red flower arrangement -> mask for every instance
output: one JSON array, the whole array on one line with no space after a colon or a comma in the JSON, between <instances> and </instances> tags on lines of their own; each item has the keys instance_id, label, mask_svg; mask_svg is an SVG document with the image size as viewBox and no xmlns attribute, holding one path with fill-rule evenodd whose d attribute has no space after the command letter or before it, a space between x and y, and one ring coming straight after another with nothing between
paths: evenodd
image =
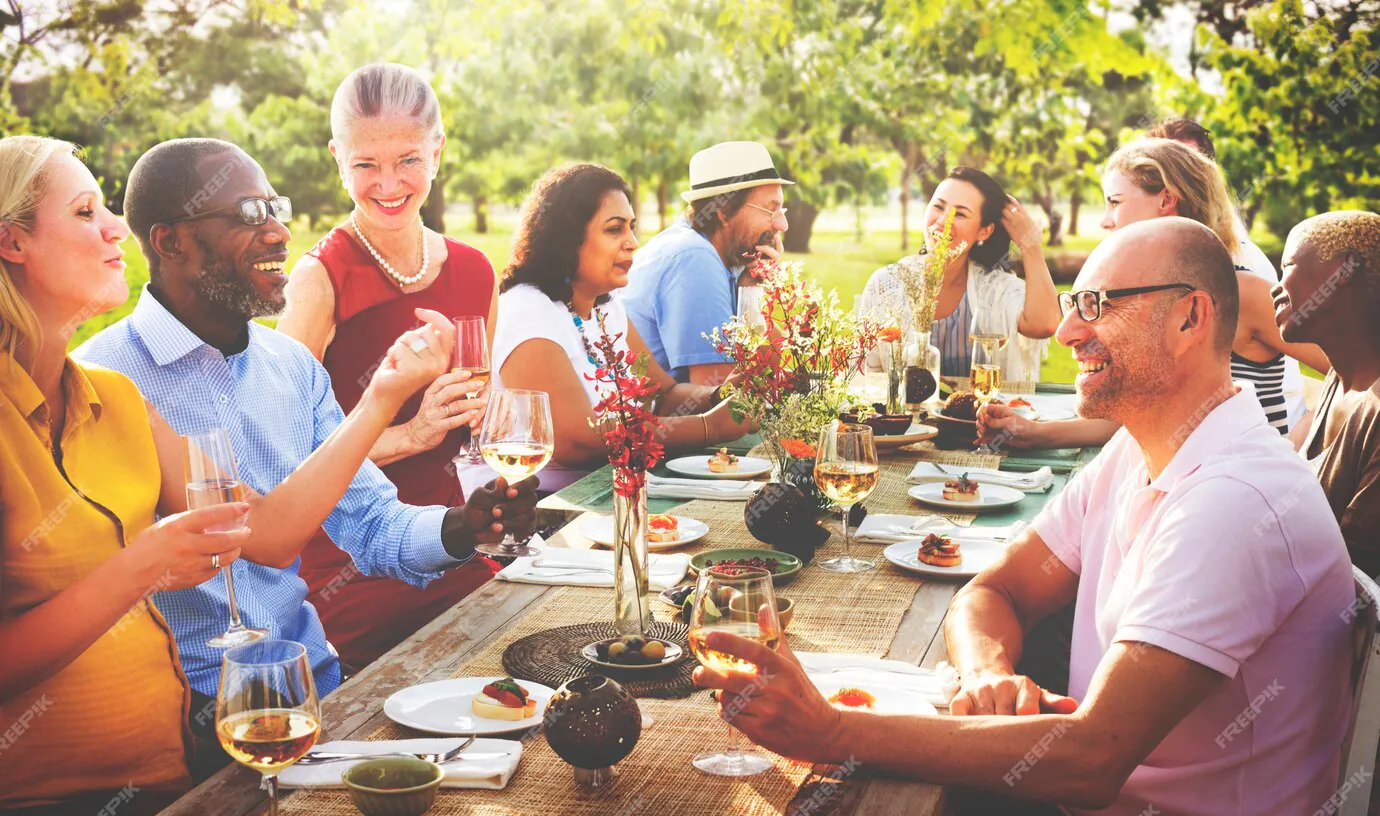
<instances>
[{"instance_id":1,"label":"red flower arrangement","mask_svg":"<svg viewBox=\"0 0 1380 816\"><path fill-rule=\"evenodd\" d=\"M657 464L664 452L664 446L658 440L662 422L650 409L650 403L660 389L644 372L646 368L645 355L616 349L615 344L622 334L610 336L605 329L603 315L599 313L600 338L591 345L597 368L593 377L584 376L595 383L600 400L593 408L594 416L590 423L602 436L614 474L613 487L618 495L632 499L646 484L646 472Z\"/></svg>"}]
</instances>

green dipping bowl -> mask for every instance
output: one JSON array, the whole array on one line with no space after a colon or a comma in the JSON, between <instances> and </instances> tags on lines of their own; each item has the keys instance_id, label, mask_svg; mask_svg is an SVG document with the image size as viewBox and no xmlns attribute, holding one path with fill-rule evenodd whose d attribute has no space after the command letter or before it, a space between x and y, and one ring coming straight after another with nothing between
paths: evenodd
<instances>
[{"instance_id":1,"label":"green dipping bowl","mask_svg":"<svg viewBox=\"0 0 1380 816\"><path fill-rule=\"evenodd\" d=\"M433 805L444 774L442 768L434 763L407 757L381 757L360 762L344 772L341 779L349 790L355 806L366 816L419 816L427 812Z\"/></svg>"}]
</instances>

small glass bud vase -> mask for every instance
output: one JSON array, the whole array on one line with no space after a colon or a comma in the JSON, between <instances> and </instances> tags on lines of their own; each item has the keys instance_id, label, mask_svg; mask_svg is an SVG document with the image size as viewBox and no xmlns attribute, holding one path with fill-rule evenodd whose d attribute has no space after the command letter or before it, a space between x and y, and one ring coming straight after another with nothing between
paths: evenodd
<instances>
[{"instance_id":1,"label":"small glass bud vase","mask_svg":"<svg viewBox=\"0 0 1380 816\"><path fill-rule=\"evenodd\" d=\"M644 636L651 620L648 592L649 547L648 542L648 517L645 484L631 496L624 496L615 490L614 503L614 620L616 630L620 636L634 635Z\"/></svg>"}]
</instances>

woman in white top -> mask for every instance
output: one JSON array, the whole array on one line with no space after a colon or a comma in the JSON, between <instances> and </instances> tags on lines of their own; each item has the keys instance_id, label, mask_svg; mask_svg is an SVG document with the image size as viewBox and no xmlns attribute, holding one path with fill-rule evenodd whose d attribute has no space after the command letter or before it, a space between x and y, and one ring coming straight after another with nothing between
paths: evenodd
<instances>
[{"instance_id":1,"label":"woman in white top","mask_svg":"<svg viewBox=\"0 0 1380 816\"><path fill-rule=\"evenodd\" d=\"M1037 381L1043 352L1060 321L1055 287L1041 251L1041 230L1021 205L987 175L973 168L957 167L936 188L926 211L925 252L932 251L950 211L953 215L953 246L967 245L944 269L930 340L940 350L942 375L966 378L970 373L972 344L969 338L974 314L995 315L1008 342L999 354L1005 382ZM914 305L909 302L898 274L899 261L874 272L857 303L858 314L908 329ZM1013 239L1021 249L1026 280L1021 281L1004 262ZM867 360L868 369L881 370L880 354L874 351Z\"/></svg>"},{"instance_id":2,"label":"woman in white top","mask_svg":"<svg viewBox=\"0 0 1380 816\"><path fill-rule=\"evenodd\" d=\"M654 409L662 418L665 445L669 451L698 449L740 437L749 429L733 421L727 402L716 400L716 387L679 383L659 367L630 323L620 302L609 297L610 293L627 285L633 254L638 245L629 187L617 173L596 164L575 164L554 169L540 179L525 204L512 260L503 275L492 357L493 387L545 391L550 395L556 443L553 460L540 474L542 492L556 491L607 462L603 439L589 424L598 397L593 377L600 318L619 349L645 353L647 375L662 388Z\"/></svg>"}]
</instances>

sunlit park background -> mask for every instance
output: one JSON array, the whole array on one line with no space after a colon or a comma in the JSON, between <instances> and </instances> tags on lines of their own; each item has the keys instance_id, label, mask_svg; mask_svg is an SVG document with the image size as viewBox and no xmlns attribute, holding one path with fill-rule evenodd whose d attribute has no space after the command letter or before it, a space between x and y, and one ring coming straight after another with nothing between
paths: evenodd
<instances>
[{"instance_id":1,"label":"sunlit park background","mask_svg":"<svg viewBox=\"0 0 1380 816\"><path fill-rule=\"evenodd\" d=\"M788 251L848 305L874 269L914 249L928 192L950 167L961 164L984 168L1044 219L1047 257L1065 285L1101 236L1100 166L1115 148L1161 117L1191 115L1213 130L1221 163L1253 238L1276 260L1288 228L1307 216L1327 209L1380 207L1380 0L600 0L379 1L348 0L5 0L0 3L0 131L42 133L79 142L117 212L129 169L144 149L165 138L209 134L239 143L262 164L278 191L295 200L293 260L349 211L327 145L331 93L348 71L371 60L404 61L428 74L440 96L448 138L443 165L425 214L430 225L484 250L499 270L507 263L520 200L540 173L565 160L596 160L624 174L636 191L643 241L676 217L690 154L719 140L750 139L766 143L790 179ZM1047 380L1071 379L1069 354L1057 348L1044 372ZM145 282L146 269L132 241L127 249L132 294ZM129 311L125 308L87 322L75 342Z\"/></svg>"}]
</instances>

